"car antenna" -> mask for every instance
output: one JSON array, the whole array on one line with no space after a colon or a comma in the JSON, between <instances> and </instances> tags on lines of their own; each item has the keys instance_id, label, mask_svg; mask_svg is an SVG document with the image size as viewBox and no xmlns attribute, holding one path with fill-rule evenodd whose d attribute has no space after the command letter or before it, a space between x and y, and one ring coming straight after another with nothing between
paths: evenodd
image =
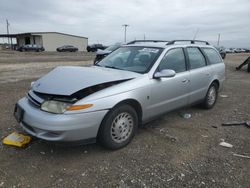
<instances>
[{"instance_id":1,"label":"car antenna","mask_svg":"<svg viewBox=\"0 0 250 188\"><path fill-rule=\"evenodd\" d=\"M198 27L194 35L193 40L195 40L198 33L199 33L199 29Z\"/></svg>"}]
</instances>

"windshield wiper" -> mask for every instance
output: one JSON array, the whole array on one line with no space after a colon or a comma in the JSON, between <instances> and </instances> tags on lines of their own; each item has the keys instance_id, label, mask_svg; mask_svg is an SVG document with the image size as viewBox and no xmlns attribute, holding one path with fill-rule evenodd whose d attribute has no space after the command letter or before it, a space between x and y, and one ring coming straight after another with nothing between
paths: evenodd
<instances>
[{"instance_id":1,"label":"windshield wiper","mask_svg":"<svg viewBox=\"0 0 250 188\"><path fill-rule=\"evenodd\" d=\"M107 65L103 67L107 68L118 69L120 68L113 66L109 66Z\"/></svg>"}]
</instances>

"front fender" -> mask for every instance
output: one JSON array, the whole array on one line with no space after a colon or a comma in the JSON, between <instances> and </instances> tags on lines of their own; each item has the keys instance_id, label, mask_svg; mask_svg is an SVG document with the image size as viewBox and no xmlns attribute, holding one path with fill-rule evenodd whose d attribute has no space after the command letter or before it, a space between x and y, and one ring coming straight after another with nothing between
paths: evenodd
<instances>
[{"instance_id":1,"label":"front fender","mask_svg":"<svg viewBox=\"0 0 250 188\"><path fill-rule=\"evenodd\" d=\"M92 100L90 99L87 100L83 99L77 102L76 105L87 104L93 104L93 106L89 108L81 110L73 111L66 111L65 114L78 113L85 113L90 112L103 110L107 110L111 109L117 104L125 100L131 99L136 100L141 106L143 111L144 108L145 110L148 105L149 105L149 101L150 91L148 88L149 87L142 87L136 89L109 96Z\"/></svg>"}]
</instances>

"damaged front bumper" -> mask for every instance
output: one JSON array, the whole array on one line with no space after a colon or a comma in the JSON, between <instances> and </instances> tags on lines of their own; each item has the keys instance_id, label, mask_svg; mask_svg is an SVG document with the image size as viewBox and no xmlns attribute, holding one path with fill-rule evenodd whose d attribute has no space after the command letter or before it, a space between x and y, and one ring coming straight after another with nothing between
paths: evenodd
<instances>
[{"instance_id":1,"label":"damaged front bumper","mask_svg":"<svg viewBox=\"0 0 250 188\"><path fill-rule=\"evenodd\" d=\"M21 118L19 121L20 124L25 131L31 135L48 141L56 141L60 142L77 141L86 140L96 138L98 131L100 125L102 121L108 110L97 111L93 112L86 113L70 114L54 114L42 111L39 108L29 101L26 96L18 101L17 105L23 110Z\"/></svg>"}]
</instances>

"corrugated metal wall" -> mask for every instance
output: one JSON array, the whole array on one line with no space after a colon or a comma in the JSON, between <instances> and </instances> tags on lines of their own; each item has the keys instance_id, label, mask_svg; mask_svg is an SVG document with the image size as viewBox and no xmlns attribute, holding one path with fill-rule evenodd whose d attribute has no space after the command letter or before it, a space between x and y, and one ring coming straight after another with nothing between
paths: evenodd
<instances>
[{"instance_id":1,"label":"corrugated metal wall","mask_svg":"<svg viewBox=\"0 0 250 188\"><path fill-rule=\"evenodd\" d=\"M72 45L78 48L80 52L81 51L86 51L87 46L88 42L88 39L75 36L61 34L59 33L36 33L36 35L40 35L42 36L42 40L43 46L45 49L45 51L56 51L56 48L65 45Z\"/></svg>"}]
</instances>

